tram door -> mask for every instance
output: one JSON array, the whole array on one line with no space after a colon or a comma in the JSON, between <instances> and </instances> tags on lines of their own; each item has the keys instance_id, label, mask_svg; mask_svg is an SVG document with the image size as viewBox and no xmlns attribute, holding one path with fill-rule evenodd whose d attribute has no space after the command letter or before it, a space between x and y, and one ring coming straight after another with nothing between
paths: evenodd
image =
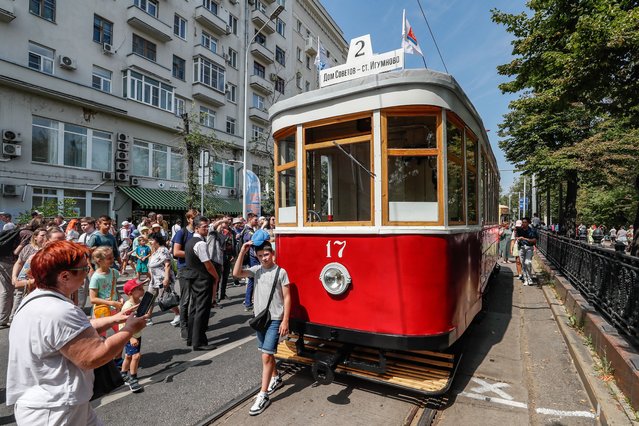
<instances>
[{"instance_id":1,"label":"tram door","mask_svg":"<svg viewBox=\"0 0 639 426\"><path fill-rule=\"evenodd\" d=\"M305 141L306 179L306 222L370 222L372 218L372 186L373 182L372 161L372 140L370 132L370 118L366 124L357 124L359 120L307 129ZM352 136L354 131L359 130L357 136ZM369 132L361 131L362 127Z\"/></svg>"}]
</instances>

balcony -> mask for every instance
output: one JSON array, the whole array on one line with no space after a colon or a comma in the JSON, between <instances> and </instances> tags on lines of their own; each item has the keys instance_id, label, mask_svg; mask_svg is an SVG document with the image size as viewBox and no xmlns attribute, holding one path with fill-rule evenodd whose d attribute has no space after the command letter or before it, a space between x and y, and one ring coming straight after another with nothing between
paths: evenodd
<instances>
[{"instance_id":1,"label":"balcony","mask_svg":"<svg viewBox=\"0 0 639 426\"><path fill-rule=\"evenodd\" d=\"M165 82L170 82L170 79L172 70L135 53L130 53L126 55L126 64L127 68L131 68L137 71L140 71L148 75L159 79Z\"/></svg>"},{"instance_id":2,"label":"balcony","mask_svg":"<svg viewBox=\"0 0 639 426\"><path fill-rule=\"evenodd\" d=\"M172 30L171 26L148 14L141 9L135 6L129 6L127 9L127 23L134 28L148 35L156 40L164 43L172 40Z\"/></svg>"},{"instance_id":3,"label":"balcony","mask_svg":"<svg viewBox=\"0 0 639 426\"><path fill-rule=\"evenodd\" d=\"M249 110L249 117L250 119L265 125L269 125L268 113L266 109L262 109L255 107L250 107Z\"/></svg>"},{"instance_id":4,"label":"balcony","mask_svg":"<svg viewBox=\"0 0 639 426\"><path fill-rule=\"evenodd\" d=\"M194 52L193 57L200 56L204 58L213 62L220 67L225 68L226 64L226 60L221 56L219 54L215 53L208 49L204 45L199 44L194 47Z\"/></svg>"},{"instance_id":5,"label":"balcony","mask_svg":"<svg viewBox=\"0 0 639 426\"><path fill-rule=\"evenodd\" d=\"M309 55L314 57L317 53L317 48L318 44L317 39L311 36L310 36L306 38L305 47L305 52Z\"/></svg>"},{"instance_id":6,"label":"balcony","mask_svg":"<svg viewBox=\"0 0 639 426\"><path fill-rule=\"evenodd\" d=\"M226 20L215 14L203 6L197 6L195 9L195 20L199 23L204 27L213 32L219 35L226 35L231 33L231 29L227 24Z\"/></svg>"},{"instance_id":7,"label":"balcony","mask_svg":"<svg viewBox=\"0 0 639 426\"><path fill-rule=\"evenodd\" d=\"M272 82L267 80L259 75L254 74L249 77L249 81L250 87L259 92L263 94L270 95L273 93L274 87Z\"/></svg>"},{"instance_id":8,"label":"balcony","mask_svg":"<svg viewBox=\"0 0 639 426\"><path fill-rule=\"evenodd\" d=\"M269 20L269 16L265 13L258 9L251 10L251 19L255 26L256 26L256 30L262 27L265 23L267 24L262 30L263 33L268 34L273 34L275 31L275 23Z\"/></svg>"},{"instance_id":9,"label":"balcony","mask_svg":"<svg viewBox=\"0 0 639 426\"><path fill-rule=\"evenodd\" d=\"M251 54L259 61L263 63L270 64L274 63L274 53L266 47L258 43L254 42L251 46Z\"/></svg>"},{"instance_id":10,"label":"balcony","mask_svg":"<svg viewBox=\"0 0 639 426\"><path fill-rule=\"evenodd\" d=\"M16 18L14 7L14 2L10 0L0 0L0 22L10 22Z\"/></svg>"},{"instance_id":11,"label":"balcony","mask_svg":"<svg viewBox=\"0 0 639 426\"><path fill-rule=\"evenodd\" d=\"M192 86L192 97L199 100L215 106L221 106L225 105L226 101L225 93L219 91L199 82L195 82Z\"/></svg>"}]
</instances>

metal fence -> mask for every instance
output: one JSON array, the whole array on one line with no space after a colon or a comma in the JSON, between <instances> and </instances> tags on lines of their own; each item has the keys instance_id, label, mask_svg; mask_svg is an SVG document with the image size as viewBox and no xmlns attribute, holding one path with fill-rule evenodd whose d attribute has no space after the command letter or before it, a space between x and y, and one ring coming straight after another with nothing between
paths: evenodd
<instances>
[{"instance_id":1,"label":"metal fence","mask_svg":"<svg viewBox=\"0 0 639 426\"><path fill-rule=\"evenodd\" d=\"M566 276L570 283L580 291L584 297L620 331L628 336L635 346L639 346L639 258L610 250L596 245L591 245L581 241L559 236L546 231L539 231L538 248L553 265Z\"/></svg>"}]
</instances>

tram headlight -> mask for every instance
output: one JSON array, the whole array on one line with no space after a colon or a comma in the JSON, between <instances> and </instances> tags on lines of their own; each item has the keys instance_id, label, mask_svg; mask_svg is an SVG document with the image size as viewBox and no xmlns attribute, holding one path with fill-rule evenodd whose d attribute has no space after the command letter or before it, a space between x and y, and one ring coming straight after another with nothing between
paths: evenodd
<instances>
[{"instance_id":1,"label":"tram headlight","mask_svg":"<svg viewBox=\"0 0 639 426\"><path fill-rule=\"evenodd\" d=\"M320 274L320 279L325 290L332 295L340 295L346 292L350 285L351 281L351 277L346 267L339 263L330 263L325 265Z\"/></svg>"}]
</instances>

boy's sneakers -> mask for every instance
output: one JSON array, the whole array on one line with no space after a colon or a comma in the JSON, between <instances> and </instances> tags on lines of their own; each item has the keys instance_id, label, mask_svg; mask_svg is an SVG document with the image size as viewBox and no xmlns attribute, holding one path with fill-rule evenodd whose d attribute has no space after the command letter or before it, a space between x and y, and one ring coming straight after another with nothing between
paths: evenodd
<instances>
[{"instance_id":1,"label":"boy's sneakers","mask_svg":"<svg viewBox=\"0 0 639 426\"><path fill-rule=\"evenodd\" d=\"M151 326L155 324L153 322L152 319L149 318L146 322L146 326Z\"/></svg>"},{"instance_id":2,"label":"boy's sneakers","mask_svg":"<svg viewBox=\"0 0 639 426\"><path fill-rule=\"evenodd\" d=\"M170 325L176 327L180 325L180 316L178 315L176 315L172 321L171 320Z\"/></svg>"},{"instance_id":3,"label":"boy's sneakers","mask_svg":"<svg viewBox=\"0 0 639 426\"><path fill-rule=\"evenodd\" d=\"M139 383L137 377L133 377L129 376L129 380L127 383L131 391L134 393L140 392L143 388L142 387Z\"/></svg>"},{"instance_id":4,"label":"boy's sneakers","mask_svg":"<svg viewBox=\"0 0 639 426\"><path fill-rule=\"evenodd\" d=\"M263 392L260 392L255 399L255 401L249 411L250 416L254 416L260 414L269 406L270 400L267 393Z\"/></svg>"},{"instance_id":5,"label":"boy's sneakers","mask_svg":"<svg viewBox=\"0 0 639 426\"><path fill-rule=\"evenodd\" d=\"M283 386L283 381L280 375L271 378L267 391L268 395L270 395L276 390Z\"/></svg>"},{"instance_id":6,"label":"boy's sneakers","mask_svg":"<svg viewBox=\"0 0 639 426\"><path fill-rule=\"evenodd\" d=\"M130 380L130 376L129 376L128 372L122 371L120 373L124 384L128 385Z\"/></svg>"}]
</instances>

